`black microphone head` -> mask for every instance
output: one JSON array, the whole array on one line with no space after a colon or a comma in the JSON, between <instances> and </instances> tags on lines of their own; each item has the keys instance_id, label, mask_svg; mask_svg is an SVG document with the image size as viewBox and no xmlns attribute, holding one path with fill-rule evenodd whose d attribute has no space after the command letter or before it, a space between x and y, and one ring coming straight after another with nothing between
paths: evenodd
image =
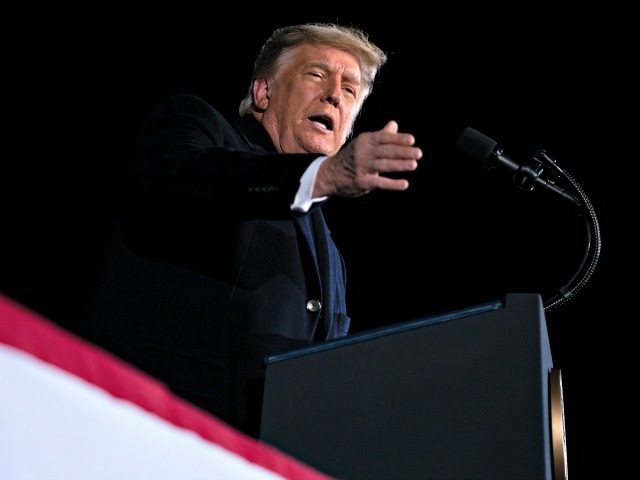
<instances>
[{"instance_id":1,"label":"black microphone head","mask_svg":"<svg viewBox=\"0 0 640 480\"><path fill-rule=\"evenodd\" d=\"M457 145L460 150L474 159L486 164L489 158L494 152L497 145L497 142L478 131L470 127L466 127L458 138Z\"/></svg>"}]
</instances>

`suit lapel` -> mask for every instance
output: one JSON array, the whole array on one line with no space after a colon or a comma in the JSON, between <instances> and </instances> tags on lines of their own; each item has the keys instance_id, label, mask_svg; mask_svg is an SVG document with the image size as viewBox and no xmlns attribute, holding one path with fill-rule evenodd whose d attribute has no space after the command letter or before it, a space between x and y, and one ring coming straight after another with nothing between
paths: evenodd
<instances>
[{"instance_id":1,"label":"suit lapel","mask_svg":"<svg viewBox=\"0 0 640 480\"><path fill-rule=\"evenodd\" d=\"M323 303L324 294L323 291L323 282L320 265L325 257L322 247L319 247L316 240L317 236L317 229L314 224L314 212L304 214L298 213L294 213L294 222L302 239L299 247L304 261L307 266L306 270L311 272L307 277L308 284L307 287L309 298L318 298ZM317 338L316 333L318 333L319 322L315 327L316 332L313 336ZM320 209L314 209L315 212Z\"/></svg>"},{"instance_id":2,"label":"suit lapel","mask_svg":"<svg viewBox=\"0 0 640 480\"><path fill-rule=\"evenodd\" d=\"M311 213L317 249L317 253L318 273L323 290L322 299L323 309L322 320L324 329L323 336L323 340L331 331L331 324L333 320L333 296L334 288L331 273L331 252L328 237L328 228L321 209L316 207Z\"/></svg>"}]
</instances>

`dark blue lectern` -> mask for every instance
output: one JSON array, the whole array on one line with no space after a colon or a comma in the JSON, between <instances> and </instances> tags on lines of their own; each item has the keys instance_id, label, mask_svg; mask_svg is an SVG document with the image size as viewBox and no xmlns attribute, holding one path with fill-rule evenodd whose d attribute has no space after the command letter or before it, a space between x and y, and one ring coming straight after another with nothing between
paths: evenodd
<instances>
[{"instance_id":1,"label":"dark blue lectern","mask_svg":"<svg viewBox=\"0 0 640 480\"><path fill-rule=\"evenodd\" d=\"M549 403L549 374L552 362L542 304L538 294L509 294L504 302L497 302L375 330L273 356L267 359L261 439L328 474L347 479L552 479Z\"/></svg>"}]
</instances>

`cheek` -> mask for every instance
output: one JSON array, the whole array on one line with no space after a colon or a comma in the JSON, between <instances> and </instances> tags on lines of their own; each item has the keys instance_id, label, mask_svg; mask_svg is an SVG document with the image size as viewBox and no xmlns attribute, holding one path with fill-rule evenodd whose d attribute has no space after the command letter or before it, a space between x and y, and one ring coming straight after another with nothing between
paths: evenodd
<instances>
[{"instance_id":1,"label":"cheek","mask_svg":"<svg viewBox=\"0 0 640 480\"><path fill-rule=\"evenodd\" d=\"M318 95L316 93L312 88L304 88L299 85L294 85L287 91L284 100L289 107L294 109L304 107L309 105L313 103Z\"/></svg>"}]
</instances>

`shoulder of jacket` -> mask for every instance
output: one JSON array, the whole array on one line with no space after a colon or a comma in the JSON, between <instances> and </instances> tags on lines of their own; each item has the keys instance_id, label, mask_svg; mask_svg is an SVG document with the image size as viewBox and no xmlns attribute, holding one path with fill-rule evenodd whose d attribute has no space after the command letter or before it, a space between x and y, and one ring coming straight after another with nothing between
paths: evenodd
<instances>
[{"instance_id":1,"label":"shoulder of jacket","mask_svg":"<svg viewBox=\"0 0 640 480\"><path fill-rule=\"evenodd\" d=\"M178 94L167 98L158 105L154 113L164 115L187 115L195 117L214 117L218 120L228 122L223 115L206 101L200 97L189 94Z\"/></svg>"}]
</instances>

